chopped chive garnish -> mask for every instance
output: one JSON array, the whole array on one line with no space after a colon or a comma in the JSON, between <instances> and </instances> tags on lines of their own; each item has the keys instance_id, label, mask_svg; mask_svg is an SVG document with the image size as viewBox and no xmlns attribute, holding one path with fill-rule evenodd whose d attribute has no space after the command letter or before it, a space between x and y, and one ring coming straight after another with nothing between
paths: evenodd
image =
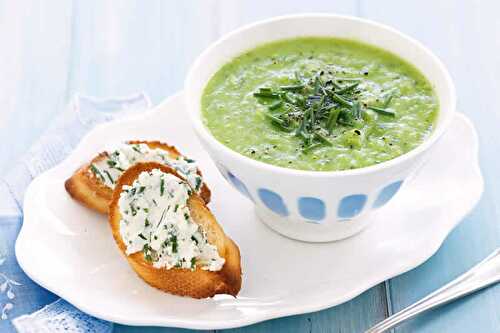
<instances>
[{"instance_id":1,"label":"chopped chive garnish","mask_svg":"<svg viewBox=\"0 0 500 333\"><path fill-rule=\"evenodd\" d=\"M132 149L137 152L140 153L141 153L141 152L138 145L132 145Z\"/></svg>"},{"instance_id":2,"label":"chopped chive garnish","mask_svg":"<svg viewBox=\"0 0 500 333\"><path fill-rule=\"evenodd\" d=\"M202 184L202 180L201 177L197 177L196 180L195 186L195 190L199 190L200 189Z\"/></svg>"},{"instance_id":3,"label":"chopped chive garnish","mask_svg":"<svg viewBox=\"0 0 500 333\"><path fill-rule=\"evenodd\" d=\"M340 126L354 128L362 126L364 121L363 114L367 108L387 116L395 116L394 112L387 108L391 102L393 94L388 95L382 106L368 106L362 101L363 95L360 87L365 79L364 77L355 77L349 78L335 77L331 70L321 70L309 77L304 77L300 72L295 72L295 81L287 85L283 85L278 88L264 87L253 93L255 97L270 98L274 101L268 106L269 112L283 107L279 114L271 112L264 113L264 115L275 128L287 132L293 132L302 142L301 146L304 153L323 145L332 145L331 136L335 128Z\"/></svg>"},{"instance_id":4,"label":"chopped chive garnish","mask_svg":"<svg viewBox=\"0 0 500 333\"><path fill-rule=\"evenodd\" d=\"M361 118L361 110L360 105L358 101L354 101L352 104L352 116L353 114L354 118L359 119Z\"/></svg>"},{"instance_id":5,"label":"chopped chive garnish","mask_svg":"<svg viewBox=\"0 0 500 333\"><path fill-rule=\"evenodd\" d=\"M319 93L321 84L319 76L317 76L315 77L314 86L314 93L315 95Z\"/></svg>"},{"instance_id":6,"label":"chopped chive garnish","mask_svg":"<svg viewBox=\"0 0 500 333\"><path fill-rule=\"evenodd\" d=\"M113 184L115 183L109 172L110 171L105 170L104 171L108 178L111 183Z\"/></svg>"},{"instance_id":7,"label":"chopped chive garnish","mask_svg":"<svg viewBox=\"0 0 500 333\"><path fill-rule=\"evenodd\" d=\"M269 110L274 110L278 108L283 104L282 100L278 100L274 102L269 106Z\"/></svg>"},{"instance_id":8,"label":"chopped chive garnish","mask_svg":"<svg viewBox=\"0 0 500 333\"><path fill-rule=\"evenodd\" d=\"M339 77L334 80L338 82L347 81L362 81L362 79L360 78L351 78L343 77Z\"/></svg>"},{"instance_id":9,"label":"chopped chive garnish","mask_svg":"<svg viewBox=\"0 0 500 333\"><path fill-rule=\"evenodd\" d=\"M173 235L171 239L172 247L172 251L173 253L177 253L178 249L177 238L177 236Z\"/></svg>"},{"instance_id":10,"label":"chopped chive garnish","mask_svg":"<svg viewBox=\"0 0 500 333\"><path fill-rule=\"evenodd\" d=\"M166 210L163 210L162 214L158 223L157 226L159 226L163 220Z\"/></svg>"},{"instance_id":11,"label":"chopped chive garnish","mask_svg":"<svg viewBox=\"0 0 500 333\"><path fill-rule=\"evenodd\" d=\"M293 99L290 95L291 94L285 93L283 97L285 101L286 102L291 104L294 105L297 103L297 100Z\"/></svg>"},{"instance_id":12,"label":"chopped chive garnish","mask_svg":"<svg viewBox=\"0 0 500 333\"><path fill-rule=\"evenodd\" d=\"M90 164L90 168L92 172L93 172L95 176L100 178L104 183L105 179L101 172L99 170L94 164Z\"/></svg>"},{"instance_id":13,"label":"chopped chive garnish","mask_svg":"<svg viewBox=\"0 0 500 333\"><path fill-rule=\"evenodd\" d=\"M380 107L372 106L368 106L369 109L374 111L382 115L391 116L391 117L395 117L395 113L394 112L387 109L382 108Z\"/></svg>"},{"instance_id":14,"label":"chopped chive garnish","mask_svg":"<svg viewBox=\"0 0 500 333\"><path fill-rule=\"evenodd\" d=\"M267 98L271 98L275 99L280 98L280 95L276 93L268 92L256 92L252 94L254 97Z\"/></svg>"},{"instance_id":15,"label":"chopped chive garnish","mask_svg":"<svg viewBox=\"0 0 500 333\"><path fill-rule=\"evenodd\" d=\"M299 84L295 85L289 85L281 86L280 89L286 91L296 91L301 90L305 87L303 86L305 85Z\"/></svg>"},{"instance_id":16,"label":"chopped chive garnish","mask_svg":"<svg viewBox=\"0 0 500 333\"><path fill-rule=\"evenodd\" d=\"M359 81L352 84L342 88L339 90L335 92L338 94L343 94L351 91L357 87L360 83Z\"/></svg>"},{"instance_id":17,"label":"chopped chive garnish","mask_svg":"<svg viewBox=\"0 0 500 333\"><path fill-rule=\"evenodd\" d=\"M332 109L334 108L330 109L330 113L328 118L326 128L330 134L331 134L334 127L337 122L338 117L340 113L340 109Z\"/></svg>"},{"instance_id":18,"label":"chopped chive garnish","mask_svg":"<svg viewBox=\"0 0 500 333\"><path fill-rule=\"evenodd\" d=\"M143 240L147 240L147 239L141 232L139 235L140 239L141 237Z\"/></svg>"},{"instance_id":19,"label":"chopped chive garnish","mask_svg":"<svg viewBox=\"0 0 500 333\"><path fill-rule=\"evenodd\" d=\"M390 104L394 96L394 94L390 93L392 94L389 94L384 102L383 107L383 108L387 108Z\"/></svg>"},{"instance_id":20,"label":"chopped chive garnish","mask_svg":"<svg viewBox=\"0 0 500 333\"><path fill-rule=\"evenodd\" d=\"M331 141L326 137L323 135L319 133L315 133L314 136L317 139L323 143L329 146L331 146L333 145Z\"/></svg>"},{"instance_id":21,"label":"chopped chive garnish","mask_svg":"<svg viewBox=\"0 0 500 333\"><path fill-rule=\"evenodd\" d=\"M330 95L333 100L343 106L352 107L352 103L351 102L340 95L332 91Z\"/></svg>"},{"instance_id":22,"label":"chopped chive garnish","mask_svg":"<svg viewBox=\"0 0 500 333\"><path fill-rule=\"evenodd\" d=\"M285 121L279 118L278 117L268 113L264 113L264 116L268 118L272 121L278 123L276 124L284 125L285 123Z\"/></svg>"},{"instance_id":23,"label":"chopped chive garnish","mask_svg":"<svg viewBox=\"0 0 500 333\"><path fill-rule=\"evenodd\" d=\"M334 81L333 80L331 81L330 82L334 89L338 90L342 89L342 87Z\"/></svg>"},{"instance_id":24,"label":"chopped chive garnish","mask_svg":"<svg viewBox=\"0 0 500 333\"><path fill-rule=\"evenodd\" d=\"M164 179L162 178L160 182L160 196L163 196L164 194Z\"/></svg>"},{"instance_id":25,"label":"chopped chive garnish","mask_svg":"<svg viewBox=\"0 0 500 333\"><path fill-rule=\"evenodd\" d=\"M107 160L107 162L108 166L112 167L116 166L116 161L112 160Z\"/></svg>"}]
</instances>

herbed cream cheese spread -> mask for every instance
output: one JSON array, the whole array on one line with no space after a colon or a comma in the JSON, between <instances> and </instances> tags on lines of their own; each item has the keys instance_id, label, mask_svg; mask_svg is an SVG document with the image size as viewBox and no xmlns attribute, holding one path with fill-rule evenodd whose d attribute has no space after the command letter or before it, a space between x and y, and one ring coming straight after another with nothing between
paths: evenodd
<instances>
[{"instance_id":1,"label":"herbed cream cheese spread","mask_svg":"<svg viewBox=\"0 0 500 333\"><path fill-rule=\"evenodd\" d=\"M90 165L90 172L102 181L109 188L114 189L116 182L123 172L133 165L140 162L158 162L166 165L176 170L180 175L184 177L192 188L198 193L202 185L202 179L198 172L197 165L194 160L179 156L173 159L167 151L158 148L152 149L145 143L135 144L123 143L118 148L113 151L104 159Z\"/></svg>"},{"instance_id":2,"label":"herbed cream cheese spread","mask_svg":"<svg viewBox=\"0 0 500 333\"><path fill-rule=\"evenodd\" d=\"M223 267L225 259L220 257L216 247L208 243L206 234L197 223L192 220L187 203L192 190L190 186L181 179L171 174L156 169L142 172L131 186L123 186L118 204L121 216L120 227L120 234L126 246L126 255L143 252L145 260L151 262L154 267L170 269L174 267L194 270L197 266L204 270L217 271Z\"/></svg>"}]
</instances>

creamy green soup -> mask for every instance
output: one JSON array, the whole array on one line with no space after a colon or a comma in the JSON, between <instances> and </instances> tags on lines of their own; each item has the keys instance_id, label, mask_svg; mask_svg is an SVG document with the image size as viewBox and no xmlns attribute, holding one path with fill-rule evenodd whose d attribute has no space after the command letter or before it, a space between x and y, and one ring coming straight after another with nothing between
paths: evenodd
<instances>
[{"instance_id":1,"label":"creamy green soup","mask_svg":"<svg viewBox=\"0 0 500 333\"><path fill-rule=\"evenodd\" d=\"M417 147L432 132L438 109L438 100L430 84L416 68L395 55L381 49L355 41L341 39L308 37L279 41L260 46L235 58L217 71L207 84L202 97L202 109L203 121L215 138L231 149L253 159L279 166L294 169L324 171L354 169L372 165L395 158Z\"/></svg>"}]
</instances>

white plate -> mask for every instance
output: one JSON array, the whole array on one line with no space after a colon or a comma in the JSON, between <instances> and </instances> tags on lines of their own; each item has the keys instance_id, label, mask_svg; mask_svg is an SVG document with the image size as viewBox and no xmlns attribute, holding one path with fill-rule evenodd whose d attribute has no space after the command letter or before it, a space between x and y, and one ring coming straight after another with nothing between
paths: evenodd
<instances>
[{"instance_id":1,"label":"white plate","mask_svg":"<svg viewBox=\"0 0 500 333\"><path fill-rule=\"evenodd\" d=\"M195 138L184 110L182 95L178 93L154 109L139 117L129 118L99 126L86 136L75 150L64 162L35 179L27 191L24 206L24 223L16 244L16 255L21 267L34 281L95 317L124 324L170 326L201 329L218 329L242 326L273 318L321 310L349 300L375 285L421 264L435 252L449 233L477 202L483 190L483 182L478 163L478 142L474 127L464 115L457 115L450 130L442 139L430 160L390 203L374 214L367 229L354 237L334 243L313 244L290 240L272 231L256 219L251 203L226 183ZM116 247L105 218L86 209L75 202L65 193L63 182L80 165L102 149L125 140L138 139L159 139L178 146L182 152L198 160L213 194L210 206L225 230L239 245L242 255L243 287L238 297L218 296L213 299L197 300L169 295L147 285L134 273Z\"/></svg>"}]
</instances>

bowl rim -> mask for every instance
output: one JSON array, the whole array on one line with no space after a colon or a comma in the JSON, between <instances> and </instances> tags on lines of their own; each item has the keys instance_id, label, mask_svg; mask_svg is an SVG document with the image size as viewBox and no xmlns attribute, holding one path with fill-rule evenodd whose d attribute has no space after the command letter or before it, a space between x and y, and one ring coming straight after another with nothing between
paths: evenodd
<instances>
[{"instance_id":1,"label":"bowl rim","mask_svg":"<svg viewBox=\"0 0 500 333\"><path fill-rule=\"evenodd\" d=\"M298 176L335 178L339 177L363 175L385 170L408 161L425 152L439 140L448 128L456 112L456 90L452 78L443 62L429 49L417 40L390 26L370 20L348 15L317 13L304 13L302 14L292 14L272 17L244 25L224 35L205 49L195 60L190 67L185 80L185 101L192 124L198 136L216 149L233 158L238 159L249 166L266 170L270 172ZM430 60L436 64L438 69L441 73L450 96L449 110L439 126L432 130L431 135L415 148L395 158L376 164L355 169L324 171L293 169L266 163L246 156L226 146L215 138L201 120L201 110L195 105L201 102L190 98L191 92L189 88L196 80L196 72L202 65L207 56L227 41L235 36L251 30L256 27L265 25L280 21L299 19L304 18L318 18L343 19L385 30L417 46ZM389 52L394 53L377 45L371 44ZM410 60L402 59L414 65ZM276 39L269 42L280 40ZM246 52L242 49L241 53Z\"/></svg>"}]
</instances>

